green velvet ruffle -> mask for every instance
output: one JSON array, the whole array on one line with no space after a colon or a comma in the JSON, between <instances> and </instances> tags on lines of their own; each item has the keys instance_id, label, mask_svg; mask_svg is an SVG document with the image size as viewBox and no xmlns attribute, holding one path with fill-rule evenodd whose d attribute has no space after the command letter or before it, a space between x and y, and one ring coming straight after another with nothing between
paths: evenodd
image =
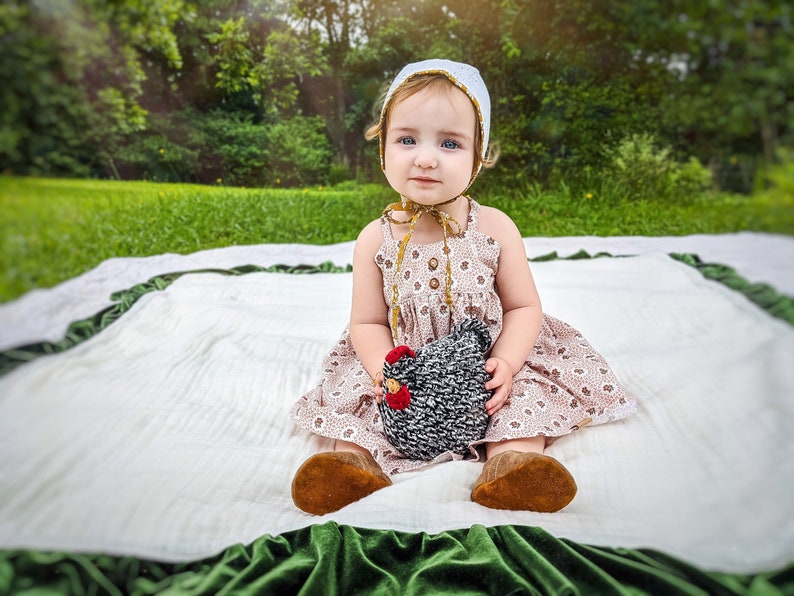
<instances>
[{"instance_id":1,"label":"green velvet ruffle","mask_svg":"<svg viewBox=\"0 0 794 596\"><path fill-rule=\"evenodd\" d=\"M653 550L604 548L556 538L539 527L507 526L488 528L481 526L435 534L359 529L330 522L274 536L265 535L247 546L233 545L217 556L186 563L163 563L128 557L24 551L0 551L0 594L40 593L81 595L94 594L187 594L196 595L233 594L470 594L697 595L712 594L757 596L794 593L794 564L780 571L747 575L705 572L682 561Z\"/></svg>"}]
</instances>

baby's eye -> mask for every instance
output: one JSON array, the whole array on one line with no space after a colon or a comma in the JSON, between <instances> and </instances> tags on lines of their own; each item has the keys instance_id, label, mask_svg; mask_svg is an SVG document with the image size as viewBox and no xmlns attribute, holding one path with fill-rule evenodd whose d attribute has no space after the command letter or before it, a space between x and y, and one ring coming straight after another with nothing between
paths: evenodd
<instances>
[{"instance_id":1,"label":"baby's eye","mask_svg":"<svg viewBox=\"0 0 794 596\"><path fill-rule=\"evenodd\" d=\"M455 141L451 140L447 140L442 143L442 147L446 149L456 149L460 147L460 144Z\"/></svg>"},{"instance_id":2,"label":"baby's eye","mask_svg":"<svg viewBox=\"0 0 794 596\"><path fill-rule=\"evenodd\" d=\"M399 143L405 145L413 145L415 144L415 140L411 137L403 137L399 139L398 140Z\"/></svg>"}]
</instances>

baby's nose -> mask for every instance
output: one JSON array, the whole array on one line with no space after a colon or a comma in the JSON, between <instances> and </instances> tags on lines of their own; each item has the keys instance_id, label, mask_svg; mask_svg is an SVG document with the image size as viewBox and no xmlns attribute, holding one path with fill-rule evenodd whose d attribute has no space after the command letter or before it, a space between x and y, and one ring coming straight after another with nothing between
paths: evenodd
<instances>
[{"instance_id":1,"label":"baby's nose","mask_svg":"<svg viewBox=\"0 0 794 596\"><path fill-rule=\"evenodd\" d=\"M422 146L416 154L415 163L418 167L425 168L435 168L437 165L437 160L435 156L435 151L431 148Z\"/></svg>"}]
</instances>

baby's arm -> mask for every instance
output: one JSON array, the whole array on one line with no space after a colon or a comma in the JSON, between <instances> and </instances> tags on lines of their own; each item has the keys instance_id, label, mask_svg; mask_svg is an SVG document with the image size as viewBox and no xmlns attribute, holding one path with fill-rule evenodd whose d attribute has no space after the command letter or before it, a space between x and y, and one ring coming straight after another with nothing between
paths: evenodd
<instances>
[{"instance_id":1,"label":"baby's arm","mask_svg":"<svg viewBox=\"0 0 794 596\"><path fill-rule=\"evenodd\" d=\"M384 301L382 273L375 261L375 255L382 242L382 234L380 228L380 221L376 220L363 229L356 242L353 259L353 285L350 324L350 333L353 346L364 367L371 377L376 380L376 395L380 398L382 391L382 367L386 355L394 346L391 331L388 322L388 307Z\"/></svg>"},{"instance_id":2,"label":"baby's arm","mask_svg":"<svg viewBox=\"0 0 794 596\"><path fill-rule=\"evenodd\" d=\"M503 307L503 323L502 330L492 349L490 357L486 363L486 369L492 377L485 388L494 390L493 396L485 405L489 415L496 413L507 401L511 392L513 377L523 365L537 341L542 322L542 311L540 299L530 271L522 238L516 226L508 216L497 210L483 207L481 229L498 241L501 247L495 286Z\"/></svg>"}]
</instances>

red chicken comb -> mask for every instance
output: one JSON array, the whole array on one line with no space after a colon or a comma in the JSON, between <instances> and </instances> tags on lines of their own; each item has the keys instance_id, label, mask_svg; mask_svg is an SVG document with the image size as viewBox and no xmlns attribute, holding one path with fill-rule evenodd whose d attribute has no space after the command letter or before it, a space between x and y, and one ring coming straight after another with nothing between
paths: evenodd
<instances>
[{"instance_id":1,"label":"red chicken comb","mask_svg":"<svg viewBox=\"0 0 794 596\"><path fill-rule=\"evenodd\" d=\"M408 345L401 345L394 348L386 355L385 360L388 364L393 365L404 356L408 356L415 359L416 355L415 353Z\"/></svg>"}]
</instances>

